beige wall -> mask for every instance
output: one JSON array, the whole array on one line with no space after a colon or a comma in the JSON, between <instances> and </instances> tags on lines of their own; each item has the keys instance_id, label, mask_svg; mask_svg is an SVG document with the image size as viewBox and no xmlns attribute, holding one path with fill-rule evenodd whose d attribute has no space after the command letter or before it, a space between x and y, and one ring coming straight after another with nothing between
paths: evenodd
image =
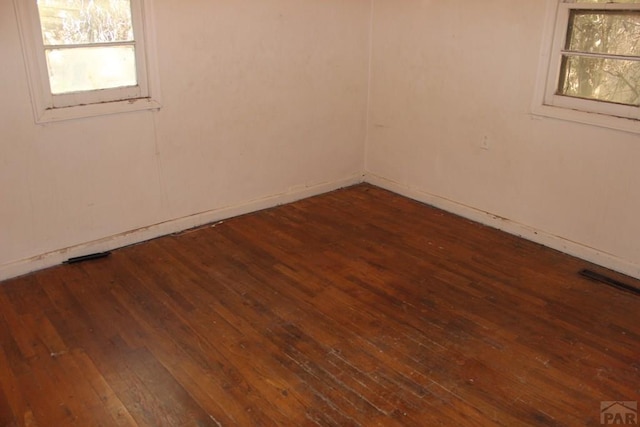
<instances>
[{"instance_id":1,"label":"beige wall","mask_svg":"<svg viewBox=\"0 0 640 427\"><path fill-rule=\"evenodd\" d=\"M366 161L367 179L400 192L640 277L640 192L637 187L640 182L640 137L636 134L532 116L531 109L545 19L545 0L486 0L412 1L374 0L371 100ZM489 145L488 151L480 147L485 135Z\"/></svg>"},{"instance_id":2,"label":"beige wall","mask_svg":"<svg viewBox=\"0 0 640 427\"><path fill-rule=\"evenodd\" d=\"M12 0L0 0L0 186L0 279L50 265L74 256L99 251L254 209L265 207L362 180L365 133L369 21L369 0L239 0L154 0L155 8L159 70L164 108L157 113L139 112L39 125L34 124Z\"/></svg>"},{"instance_id":3,"label":"beige wall","mask_svg":"<svg viewBox=\"0 0 640 427\"><path fill-rule=\"evenodd\" d=\"M633 134L530 115L545 14L544 0L433 1L429 0L220 0L155 1L159 66L164 108L157 113L141 112L41 125L33 121L12 0L0 0L0 93L0 279L57 263L70 257L111 248L360 181L363 173L368 181L625 272L640 277L640 192L636 189L640 178L640 138ZM486 136L489 150L480 148Z\"/></svg>"}]
</instances>

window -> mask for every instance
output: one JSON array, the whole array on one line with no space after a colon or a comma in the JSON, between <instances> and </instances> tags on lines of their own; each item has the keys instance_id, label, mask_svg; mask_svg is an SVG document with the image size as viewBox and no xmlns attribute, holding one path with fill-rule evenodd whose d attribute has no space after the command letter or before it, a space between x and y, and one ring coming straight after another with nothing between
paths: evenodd
<instances>
[{"instance_id":1,"label":"window","mask_svg":"<svg viewBox=\"0 0 640 427\"><path fill-rule=\"evenodd\" d=\"M537 112L547 115L633 131L640 131L640 54L640 0L549 0L548 35L543 52L543 64L539 74L538 105Z\"/></svg>"},{"instance_id":2,"label":"window","mask_svg":"<svg viewBox=\"0 0 640 427\"><path fill-rule=\"evenodd\" d=\"M34 110L37 122L43 122L137 110L159 108L154 58L152 26L149 17L149 0L14 0L20 24Z\"/></svg>"}]
</instances>

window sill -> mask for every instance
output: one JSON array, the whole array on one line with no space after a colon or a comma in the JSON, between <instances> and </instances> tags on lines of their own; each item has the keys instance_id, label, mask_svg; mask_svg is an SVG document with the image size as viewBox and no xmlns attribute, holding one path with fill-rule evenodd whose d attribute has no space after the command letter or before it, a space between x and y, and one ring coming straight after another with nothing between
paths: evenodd
<instances>
[{"instance_id":1,"label":"window sill","mask_svg":"<svg viewBox=\"0 0 640 427\"><path fill-rule=\"evenodd\" d=\"M596 126L622 131L632 133L640 134L640 120L612 116L599 113L588 112L562 107L547 105L535 105L532 110L532 115L537 116L546 117Z\"/></svg>"},{"instance_id":2,"label":"window sill","mask_svg":"<svg viewBox=\"0 0 640 427\"><path fill-rule=\"evenodd\" d=\"M161 108L161 104L157 101L151 98L140 98L129 100L82 105L69 107L48 109L41 111L36 111L36 123L41 124L69 120L107 115L146 110L157 110Z\"/></svg>"}]
</instances>

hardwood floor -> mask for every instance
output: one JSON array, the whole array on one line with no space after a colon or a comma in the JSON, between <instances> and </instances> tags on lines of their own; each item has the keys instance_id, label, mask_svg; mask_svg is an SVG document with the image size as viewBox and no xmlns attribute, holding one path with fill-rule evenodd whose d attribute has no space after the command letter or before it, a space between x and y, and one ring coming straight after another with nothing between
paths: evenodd
<instances>
[{"instance_id":1,"label":"hardwood floor","mask_svg":"<svg viewBox=\"0 0 640 427\"><path fill-rule=\"evenodd\" d=\"M107 258L59 267L0 283L0 426L279 426L330 425L395 426L600 426L601 401L640 401L640 297L584 278L576 273L583 268L605 271L583 261L420 204L369 185L361 185L119 250ZM622 278L629 284L640 286L637 280Z\"/></svg>"}]
</instances>

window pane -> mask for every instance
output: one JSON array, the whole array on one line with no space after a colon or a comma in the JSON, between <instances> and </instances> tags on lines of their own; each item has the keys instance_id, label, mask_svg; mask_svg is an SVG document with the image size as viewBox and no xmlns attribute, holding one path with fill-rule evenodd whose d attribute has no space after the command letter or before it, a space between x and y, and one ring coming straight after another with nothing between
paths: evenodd
<instances>
[{"instance_id":1,"label":"window pane","mask_svg":"<svg viewBox=\"0 0 640 427\"><path fill-rule=\"evenodd\" d=\"M133 46L111 46L109 47L101 47L61 49L47 49L46 54L52 94L59 94L137 85L135 58L135 51Z\"/></svg>"},{"instance_id":2,"label":"window pane","mask_svg":"<svg viewBox=\"0 0 640 427\"><path fill-rule=\"evenodd\" d=\"M567 50L582 52L634 56L640 55L640 11L575 11L571 12L567 44Z\"/></svg>"},{"instance_id":3,"label":"window pane","mask_svg":"<svg viewBox=\"0 0 640 427\"><path fill-rule=\"evenodd\" d=\"M38 0L38 6L44 43L48 45L60 45L133 41L133 36L130 2L129 0Z\"/></svg>"},{"instance_id":4,"label":"window pane","mask_svg":"<svg viewBox=\"0 0 640 427\"><path fill-rule=\"evenodd\" d=\"M575 56L563 57L560 83L558 91L561 95L590 99L636 106L640 106L640 62L635 61Z\"/></svg>"}]
</instances>

